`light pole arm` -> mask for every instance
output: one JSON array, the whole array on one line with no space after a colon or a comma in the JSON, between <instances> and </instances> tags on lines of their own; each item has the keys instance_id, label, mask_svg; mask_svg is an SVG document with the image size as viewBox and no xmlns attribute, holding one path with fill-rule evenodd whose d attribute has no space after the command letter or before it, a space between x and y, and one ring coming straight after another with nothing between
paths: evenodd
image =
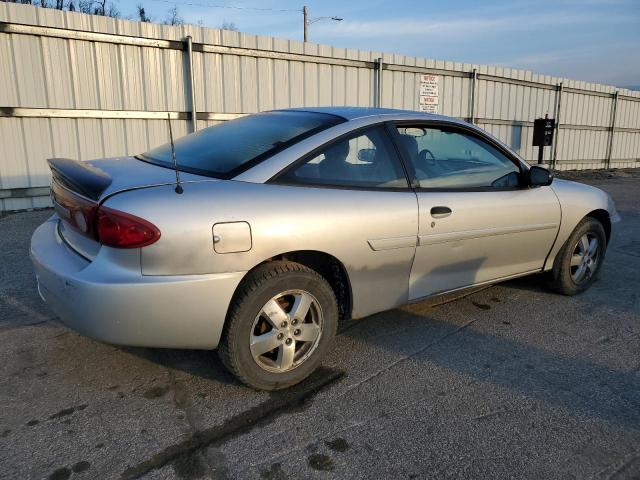
<instances>
[{"instance_id":1,"label":"light pole arm","mask_svg":"<svg viewBox=\"0 0 640 480\"><path fill-rule=\"evenodd\" d=\"M308 9L306 5L302 8L303 16L304 39L304 43L308 41L308 26L319 21L324 19L336 21L342 21L343 19L339 17L335 16L326 16L318 17L310 19L308 15Z\"/></svg>"},{"instance_id":2,"label":"light pole arm","mask_svg":"<svg viewBox=\"0 0 640 480\"><path fill-rule=\"evenodd\" d=\"M342 21L342 18L341 18L334 16L324 16L322 17L318 17L311 19L308 20L308 25L310 25L324 19L328 19L336 21Z\"/></svg>"}]
</instances>

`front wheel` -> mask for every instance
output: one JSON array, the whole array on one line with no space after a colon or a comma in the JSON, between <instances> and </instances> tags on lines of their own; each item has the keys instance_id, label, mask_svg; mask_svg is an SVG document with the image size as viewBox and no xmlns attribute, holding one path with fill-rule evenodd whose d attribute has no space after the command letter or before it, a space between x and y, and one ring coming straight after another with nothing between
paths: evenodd
<instances>
[{"instance_id":1,"label":"front wheel","mask_svg":"<svg viewBox=\"0 0 640 480\"><path fill-rule=\"evenodd\" d=\"M286 388L298 383L308 376L317 368L335 336L338 320L338 309L334 292L324 278L314 271L300 264L292 262L279 261L263 264L248 274L232 301L219 348L219 356L227 368L244 383L254 388L264 390L276 390Z\"/></svg>"},{"instance_id":2,"label":"front wheel","mask_svg":"<svg viewBox=\"0 0 640 480\"><path fill-rule=\"evenodd\" d=\"M556 257L550 277L549 285L553 290L566 295L574 295L588 289L594 281L603 262L606 250L606 235L602 224L594 218L587 217L577 226Z\"/></svg>"}]
</instances>

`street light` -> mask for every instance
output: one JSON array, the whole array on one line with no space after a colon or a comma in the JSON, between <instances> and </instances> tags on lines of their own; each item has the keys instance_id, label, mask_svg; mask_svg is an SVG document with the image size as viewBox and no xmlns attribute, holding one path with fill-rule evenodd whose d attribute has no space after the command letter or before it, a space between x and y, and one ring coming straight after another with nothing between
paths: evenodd
<instances>
[{"instance_id":1,"label":"street light","mask_svg":"<svg viewBox=\"0 0 640 480\"><path fill-rule=\"evenodd\" d=\"M308 42L308 26L321 20L326 20L341 21L344 19L336 16L328 16L318 17L311 19L308 16L308 10L307 6L303 6L304 33L304 42Z\"/></svg>"}]
</instances>

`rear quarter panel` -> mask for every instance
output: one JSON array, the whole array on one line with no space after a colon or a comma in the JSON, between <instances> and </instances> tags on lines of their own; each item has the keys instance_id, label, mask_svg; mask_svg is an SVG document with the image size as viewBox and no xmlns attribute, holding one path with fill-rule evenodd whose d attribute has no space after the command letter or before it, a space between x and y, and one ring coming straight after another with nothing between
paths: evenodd
<instances>
[{"instance_id":1,"label":"rear quarter panel","mask_svg":"<svg viewBox=\"0 0 640 480\"><path fill-rule=\"evenodd\" d=\"M297 250L313 250L328 253L342 262L348 273L353 295L353 317L359 317L407 302L409 273L415 250L408 240L404 246L383 249L375 251L369 246L368 240L407 238L415 243L418 220L417 200L413 191L368 191L286 186L232 181L184 183L184 193L178 196L172 186L161 186L121 193L109 199L105 205L140 216L154 223L162 233L158 242L141 250L142 274L150 275L200 274L247 271L271 257ZM222 222L248 222L251 230L251 247L249 251L234 253L217 253L214 248L212 226Z\"/></svg>"}]
</instances>

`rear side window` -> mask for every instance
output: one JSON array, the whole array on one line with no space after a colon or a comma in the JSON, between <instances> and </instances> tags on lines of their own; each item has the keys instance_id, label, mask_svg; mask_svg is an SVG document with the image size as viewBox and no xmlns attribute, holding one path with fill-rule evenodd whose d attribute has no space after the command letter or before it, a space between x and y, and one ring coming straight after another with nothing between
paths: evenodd
<instances>
[{"instance_id":1,"label":"rear side window","mask_svg":"<svg viewBox=\"0 0 640 480\"><path fill-rule=\"evenodd\" d=\"M338 140L325 147L305 161L284 173L277 178L276 183L365 188L408 188L406 176L387 134L383 127L374 127Z\"/></svg>"},{"instance_id":2,"label":"rear side window","mask_svg":"<svg viewBox=\"0 0 640 480\"><path fill-rule=\"evenodd\" d=\"M176 159L180 170L198 174L224 178L230 178L248 167L306 137L342 122L342 118L328 114L298 111L276 111L251 115L219 124L175 140ZM169 143L138 156L143 160L166 167L173 167L171 148Z\"/></svg>"}]
</instances>

